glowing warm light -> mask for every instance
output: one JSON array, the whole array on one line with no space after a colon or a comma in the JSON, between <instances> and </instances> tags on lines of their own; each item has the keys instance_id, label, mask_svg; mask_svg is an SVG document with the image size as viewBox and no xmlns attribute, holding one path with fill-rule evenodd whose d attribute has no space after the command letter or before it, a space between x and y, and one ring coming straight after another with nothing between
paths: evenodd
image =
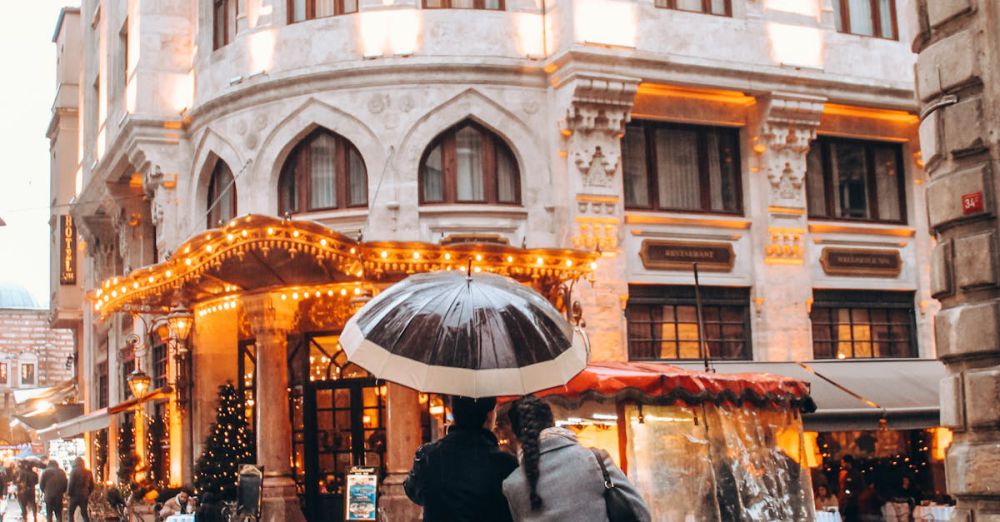
<instances>
[{"instance_id":1,"label":"glowing warm light","mask_svg":"<svg viewBox=\"0 0 1000 522\"><path fill-rule=\"evenodd\" d=\"M186 260L185 258L185 263L187 266L191 266L192 264L192 260L191 258L187 258Z\"/></svg>"},{"instance_id":2,"label":"glowing warm light","mask_svg":"<svg viewBox=\"0 0 1000 522\"><path fill-rule=\"evenodd\" d=\"M172 272L171 270L167 270L165 273L166 277L168 277L168 278L172 276Z\"/></svg>"},{"instance_id":3,"label":"glowing warm light","mask_svg":"<svg viewBox=\"0 0 1000 522\"><path fill-rule=\"evenodd\" d=\"M138 282L134 282L133 284L133 288L136 289L140 288L139 287L139 283Z\"/></svg>"},{"instance_id":4,"label":"glowing warm light","mask_svg":"<svg viewBox=\"0 0 1000 522\"><path fill-rule=\"evenodd\" d=\"M245 230L244 229L241 233L241 236L245 238L248 237L248 232Z\"/></svg>"},{"instance_id":5,"label":"glowing warm light","mask_svg":"<svg viewBox=\"0 0 1000 522\"><path fill-rule=\"evenodd\" d=\"M358 15L360 18L360 32L363 56L367 58L372 58L379 57L385 54L388 46L388 26L386 20L386 15L384 11L363 11Z\"/></svg>"},{"instance_id":6,"label":"glowing warm light","mask_svg":"<svg viewBox=\"0 0 1000 522\"><path fill-rule=\"evenodd\" d=\"M386 259L388 256L389 255L387 251L381 251L380 256L382 259Z\"/></svg>"},{"instance_id":7,"label":"glowing warm light","mask_svg":"<svg viewBox=\"0 0 1000 522\"><path fill-rule=\"evenodd\" d=\"M482 261L483 257L481 254L477 254L475 257L476 261Z\"/></svg>"},{"instance_id":8,"label":"glowing warm light","mask_svg":"<svg viewBox=\"0 0 1000 522\"><path fill-rule=\"evenodd\" d=\"M413 259L418 260L419 260L421 256L420 253L415 251L412 255L413 255Z\"/></svg>"},{"instance_id":9,"label":"glowing warm light","mask_svg":"<svg viewBox=\"0 0 1000 522\"><path fill-rule=\"evenodd\" d=\"M573 261L568 259L567 259L565 263L567 267L572 267L573 265Z\"/></svg>"},{"instance_id":10,"label":"glowing warm light","mask_svg":"<svg viewBox=\"0 0 1000 522\"><path fill-rule=\"evenodd\" d=\"M507 258L506 258L508 263L512 263L513 261L513 257L511 256L507 256Z\"/></svg>"},{"instance_id":11,"label":"glowing warm light","mask_svg":"<svg viewBox=\"0 0 1000 522\"><path fill-rule=\"evenodd\" d=\"M293 237L298 238L300 236L300 232L297 230L293 232Z\"/></svg>"},{"instance_id":12,"label":"glowing warm light","mask_svg":"<svg viewBox=\"0 0 1000 522\"><path fill-rule=\"evenodd\" d=\"M251 33L249 37L250 62L252 66L252 72L266 71L272 67L275 44L275 35L274 30L260 30Z\"/></svg>"},{"instance_id":13,"label":"glowing warm light","mask_svg":"<svg viewBox=\"0 0 1000 522\"><path fill-rule=\"evenodd\" d=\"M947 451L953 441L954 435L950 429L942 427L931 428L933 439L932 437L931 458L935 461L944 461L946 457Z\"/></svg>"},{"instance_id":14,"label":"glowing warm light","mask_svg":"<svg viewBox=\"0 0 1000 522\"><path fill-rule=\"evenodd\" d=\"M293 292L292 295L292 299L294 300L298 300L299 296L300 295L296 292Z\"/></svg>"},{"instance_id":15,"label":"glowing warm light","mask_svg":"<svg viewBox=\"0 0 1000 522\"><path fill-rule=\"evenodd\" d=\"M765 0L765 9L773 11L781 11L815 18L819 16L818 8L820 4L816 2L797 0Z\"/></svg>"},{"instance_id":16,"label":"glowing warm light","mask_svg":"<svg viewBox=\"0 0 1000 522\"><path fill-rule=\"evenodd\" d=\"M180 113L191 107L193 102L194 82L193 70L183 74L175 74L170 85L169 98L172 107L176 112Z\"/></svg>"},{"instance_id":17,"label":"glowing warm light","mask_svg":"<svg viewBox=\"0 0 1000 522\"><path fill-rule=\"evenodd\" d=\"M320 244L322 245L320 246L326 247L328 243L326 239L321 239Z\"/></svg>"},{"instance_id":18,"label":"glowing warm light","mask_svg":"<svg viewBox=\"0 0 1000 522\"><path fill-rule=\"evenodd\" d=\"M545 56L543 18L540 14L528 13L513 13L515 30L517 35L518 50L521 55L531 58L541 58Z\"/></svg>"},{"instance_id":19,"label":"glowing warm light","mask_svg":"<svg viewBox=\"0 0 1000 522\"><path fill-rule=\"evenodd\" d=\"M627 47L634 47L636 40L637 12L635 3L618 0L576 0L574 4L576 36L576 42Z\"/></svg>"},{"instance_id":20,"label":"glowing warm light","mask_svg":"<svg viewBox=\"0 0 1000 522\"><path fill-rule=\"evenodd\" d=\"M416 9L406 7L388 10L364 11L360 13L360 28L361 44L364 57L369 58L379 57L387 54L402 55L409 55L415 52L422 19Z\"/></svg>"},{"instance_id":21,"label":"glowing warm light","mask_svg":"<svg viewBox=\"0 0 1000 522\"><path fill-rule=\"evenodd\" d=\"M328 297L332 297L334 294L333 290L329 290L328 289L327 294Z\"/></svg>"},{"instance_id":22,"label":"glowing warm light","mask_svg":"<svg viewBox=\"0 0 1000 522\"><path fill-rule=\"evenodd\" d=\"M538 257L536 260L536 264L540 266L544 264L544 260L542 257Z\"/></svg>"},{"instance_id":23,"label":"glowing warm light","mask_svg":"<svg viewBox=\"0 0 1000 522\"><path fill-rule=\"evenodd\" d=\"M287 300L287 296L286 294L282 294L281 296L281 300Z\"/></svg>"},{"instance_id":24,"label":"glowing warm light","mask_svg":"<svg viewBox=\"0 0 1000 522\"><path fill-rule=\"evenodd\" d=\"M447 260L451 260L452 258L451 254L449 253L445 253L444 255L444 259Z\"/></svg>"},{"instance_id":25,"label":"glowing warm light","mask_svg":"<svg viewBox=\"0 0 1000 522\"><path fill-rule=\"evenodd\" d=\"M268 235L272 235L274 234L274 230L273 227L268 227L267 231Z\"/></svg>"},{"instance_id":26,"label":"glowing warm light","mask_svg":"<svg viewBox=\"0 0 1000 522\"><path fill-rule=\"evenodd\" d=\"M478 273L482 271L481 267L478 267L478 266L474 268L474 272Z\"/></svg>"},{"instance_id":27,"label":"glowing warm light","mask_svg":"<svg viewBox=\"0 0 1000 522\"><path fill-rule=\"evenodd\" d=\"M230 233L231 234L227 234L227 240L230 241L230 242L234 240L234 235Z\"/></svg>"},{"instance_id":28,"label":"glowing warm light","mask_svg":"<svg viewBox=\"0 0 1000 522\"><path fill-rule=\"evenodd\" d=\"M595 262L591 262L590 265L591 270L596 270L597 268L597 263Z\"/></svg>"},{"instance_id":29,"label":"glowing warm light","mask_svg":"<svg viewBox=\"0 0 1000 522\"><path fill-rule=\"evenodd\" d=\"M205 250L208 252L212 252L213 247L211 246L213 245L206 245Z\"/></svg>"},{"instance_id":30,"label":"glowing warm light","mask_svg":"<svg viewBox=\"0 0 1000 522\"><path fill-rule=\"evenodd\" d=\"M346 296L347 294L347 290L345 289L341 289L340 294L342 296Z\"/></svg>"},{"instance_id":31,"label":"glowing warm light","mask_svg":"<svg viewBox=\"0 0 1000 522\"><path fill-rule=\"evenodd\" d=\"M819 28L773 23L766 24L770 42L772 59L779 64L784 65L822 68L824 60L823 53L824 49L823 34Z\"/></svg>"},{"instance_id":32,"label":"glowing warm light","mask_svg":"<svg viewBox=\"0 0 1000 522\"><path fill-rule=\"evenodd\" d=\"M351 249L350 247L350 254L356 254L356 248L352 247Z\"/></svg>"}]
</instances>

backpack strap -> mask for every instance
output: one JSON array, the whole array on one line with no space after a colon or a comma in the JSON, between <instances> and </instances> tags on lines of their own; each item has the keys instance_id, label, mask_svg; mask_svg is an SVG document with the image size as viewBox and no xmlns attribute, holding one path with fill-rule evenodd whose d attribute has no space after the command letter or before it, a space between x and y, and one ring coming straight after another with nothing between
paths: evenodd
<instances>
[{"instance_id":1,"label":"backpack strap","mask_svg":"<svg viewBox=\"0 0 1000 522\"><path fill-rule=\"evenodd\" d=\"M589 448L593 454L598 463L601 470L604 482L605 489L613 489L615 485L612 480L604 462L603 453L602 451L596 448Z\"/></svg>"}]
</instances>

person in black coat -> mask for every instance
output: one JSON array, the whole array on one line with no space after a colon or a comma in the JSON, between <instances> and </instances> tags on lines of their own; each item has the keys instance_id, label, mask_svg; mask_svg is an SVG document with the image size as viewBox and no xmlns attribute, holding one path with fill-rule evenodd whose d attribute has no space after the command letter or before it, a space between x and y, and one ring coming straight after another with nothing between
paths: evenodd
<instances>
[{"instance_id":1,"label":"person in black coat","mask_svg":"<svg viewBox=\"0 0 1000 522\"><path fill-rule=\"evenodd\" d=\"M61 469L57 461L52 458L41 476L40 483L40 487L42 491L46 509L46 518L47 522L51 522L54 515L57 522L62 522L62 514L65 494L68 486L68 481L66 473Z\"/></svg>"},{"instance_id":2,"label":"person in black coat","mask_svg":"<svg viewBox=\"0 0 1000 522\"><path fill-rule=\"evenodd\" d=\"M502 481L518 466L516 457L499 449L497 438L492 432L496 417L496 398L473 399L455 396L451 401L454 424L444 438L420 447L415 456L412 470L404 483L404 490L412 501L424 507L424 522L508 522L512 520L508 504L502 492Z\"/></svg>"},{"instance_id":3,"label":"person in black coat","mask_svg":"<svg viewBox=\"0 0 1000 522\"><path fill-rule=\"evenodd\" d=\"M36 500L35 487L38 483L38 475L32 468L31 464L27 462L21 462L20 469L17 474L17 496L20 507L23 520L28 521L28 511L32 514L30 520L34 521L37 517L37 504Z\"/></svg>"},{"instance_id":4,"label":"person in black coat","mask_svg":"<svg viewBox=\"0 0 1000 522\"><path fill-rule=\"evenodd\" d=\"M89 502L89 498L94 488L94 480L92 474L85 466L83 459L79 457L75 459L69 478L68 484L69 506L68 516L71 521L75 520L75 511L79 508L84 522L90 522L88 510Z\"/></svg>"}]
</instances>

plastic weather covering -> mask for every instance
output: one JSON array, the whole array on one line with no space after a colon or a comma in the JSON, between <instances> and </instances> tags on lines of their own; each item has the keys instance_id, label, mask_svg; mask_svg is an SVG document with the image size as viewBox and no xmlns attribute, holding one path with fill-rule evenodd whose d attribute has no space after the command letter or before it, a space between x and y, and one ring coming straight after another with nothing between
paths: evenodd
<instances>
[{"instance_id":1,"label":"plastic weather covering","mask_svg":"<svg viewBox=\"0 0 1000 522\"><path fill-rule=\"evenodd\" d=\"M813 520L814 516L811 485L805 459L801 419L796 411L781 409L760 409L726 403L719 405L704 403L692 406L626 405L624 424L627 431L627 473L647 499L655 520L694 522L759 522Z\"/></svg>"}]
</instances>

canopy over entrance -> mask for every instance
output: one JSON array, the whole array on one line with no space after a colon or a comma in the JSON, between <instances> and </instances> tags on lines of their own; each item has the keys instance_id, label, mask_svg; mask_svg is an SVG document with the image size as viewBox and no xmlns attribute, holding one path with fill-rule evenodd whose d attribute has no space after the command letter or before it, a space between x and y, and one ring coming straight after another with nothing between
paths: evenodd
<instances>
[{"instance_id":1,"label":"canopy over entrance","mask_svg":"<svg viewBox=\"0 0 1000 522\"><path fill-rule=\"evenodd\" d=\"M670 405L679 403L695 405L707 402L717 404L728 402L736 404L749 403L759 406L777 405L785 408L798 407L808 412L815 408L810 398L809 384L801 380L765 373L724 374L695 371L657 363L642 363L604 362L591 364L565 386L549 389L535 395L544 396L555 395L578 403L589 400L602 402L627 400L641 403Z\"/></svg>"},{"instance_id":2,"label":"canopy over entrance","mask_svg":"<svg viewBox=\"0 0 1000 522\"><path fill-rule=\"evenodd\" d=\"M591 275L598 253L559 249L527 249L488 243L469 243L446 245L412 242L358 242L315 222L290 220L258 215L247 215L232 220L224 227L200 233L184 243L164 262L135 270L126 276L110 278L87 294L102 317L118 311L141 312L165 311L175 305L194 303L227 295L290 287L358 282L395 282L412 273L444 270L472 270L499 273L530 284L551 299L558 298L560 284Z\"/></svg>"}]
</instances>

